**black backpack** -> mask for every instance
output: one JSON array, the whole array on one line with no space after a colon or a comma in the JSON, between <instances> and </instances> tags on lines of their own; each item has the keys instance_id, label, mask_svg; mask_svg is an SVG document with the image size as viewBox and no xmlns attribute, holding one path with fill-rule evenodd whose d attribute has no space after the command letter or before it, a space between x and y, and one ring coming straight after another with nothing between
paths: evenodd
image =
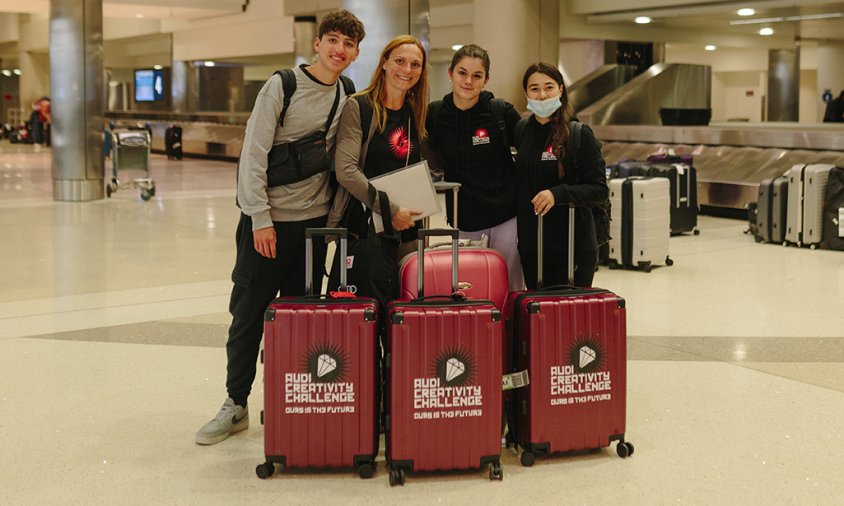
<instances>
[{"instance_id":1,"label":"black backpack","mask_svg":"<svg viewBox=\"0 0 844 506\"><path fill-rule=\"evenodd\" d=\"M597 206L591 208L595 226L597 245L599 247L607 243L611 240L610 232L611 210L611 205L608 196L606 200ZM577 163L576 152L580 149L582 133L583 123L575 120L570 121L570 132L566 144L566 151L573 154L572 158L576 167ZM515 143L518 148L521 143L522 134L529 117L519 121L515 127L514 132ZM599 150L601 145L599 140L597 139Z\"/></svg>"},{"instance_id":2,"label":"black backpack","mask_svg":"<svg viewBox=\"0 0 844 506\"><path fill-rule=\"evenodd\" d=\"M283 106L279 117L278 124L283 127L284 123L284 118L291 101L291 99L297 88L295 74L293 69L282 69L273 73L278 75L282 78L283 96ZM355 86L351 79L341 74L339 77L343 86L345 95L348 97L355 93Z\"/></svg>"}]
</instances>

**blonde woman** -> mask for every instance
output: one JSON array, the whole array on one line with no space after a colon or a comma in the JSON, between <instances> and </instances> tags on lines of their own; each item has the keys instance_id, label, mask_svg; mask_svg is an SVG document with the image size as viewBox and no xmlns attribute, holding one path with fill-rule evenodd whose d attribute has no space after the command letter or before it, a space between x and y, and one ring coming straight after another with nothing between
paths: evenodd
<instances>
[{"instance_id":1,"label":"blonde woman","mask_svg":"<svg viewBox=\"0 0 844 506\"><path fill-rule=\"evenodd\" d=\"M427 55L420 41L409 35L402 35L391 40L382 51L378 66L368 87L346 103L340 119L335 158L335 169L339 187L328 221L328 227L340 225L348 228L353 238L362 239L371 235L367 220L369 210L381 215L381 203L377 195L370 195L369 179L422 160L422 143L426 136L425 124L427 111ZM394 233L380 235L376 241L370 236L369 247L377 242L392 260L391 265L364 265L364 255L349 254L349 283L354 284L358 295L374 297L384 304L395 297L398 293L396 256L400 244L415 241L417 230L415 220L420 212L390 203L389 217ZM338 264L336 256L329 286L333 291L338 283Z\"/></svg>"}]
</instances>

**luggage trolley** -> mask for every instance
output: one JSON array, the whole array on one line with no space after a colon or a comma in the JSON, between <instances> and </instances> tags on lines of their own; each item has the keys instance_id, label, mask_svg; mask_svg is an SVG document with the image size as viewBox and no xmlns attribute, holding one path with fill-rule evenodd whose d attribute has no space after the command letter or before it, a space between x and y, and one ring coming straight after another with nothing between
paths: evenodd
<instances>
[{"instance_id":1,"label":"luggage trolley","mask_svg":"<svg viewBox=\"0 0 844 506\"><path fill-rule=\"evenodd\" d=\"M135 130L117 129L111 131L112 167L113 168L111 181L106 186L106 193L109 198L121 185L117 175L119 170L123 171L132 170L145 172L146 177L134 178L131 182L132 187L139 189L141 198L147 202L155 193L155 181L149 177L150 155L150 133L146 130Z\"/></svg>"}]
</instances>

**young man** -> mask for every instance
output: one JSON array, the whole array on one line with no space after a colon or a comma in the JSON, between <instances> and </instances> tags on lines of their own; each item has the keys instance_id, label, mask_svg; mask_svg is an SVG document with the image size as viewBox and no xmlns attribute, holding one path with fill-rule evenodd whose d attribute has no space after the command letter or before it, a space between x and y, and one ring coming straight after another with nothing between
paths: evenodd
<instances>
[{"instance_id":1,"label":"young man","mask_svg":"<svg viewBox=\"0 0 844 506\"><path fill-rule=\"evenodd\" d=\"M237 255L232 277L234 283L229 308L232 318L227 345L227 398L217 415L196 433L196 443L206 445L218 443L231 434L246 429L249 425L247 401L256 373L256 363L263 331L263 314L270 301L278 295L303 295L305 286L305 229L313 227L324 227L332 196L328 172L320 172L304 180L276 186L268 185L268 153L272 146L302 139L324 128L333 108L336 114L326 137L326 148L330 151L333 147L340 110L347 97L339 76L357 57L365 32L361 21L347 10L329 13L322 21L314 45L317 56L315 63L294 68L296 85L283 118L279 121L285 99L282 77L275 73L261 89L247 124L238 171L237 200L242 212L236 234ZM315 266L325 265L326 246L323 241L314 241L313 253ZM314 269L313 287L321 287L322 269Z\"/></svg>"}]
</instances>

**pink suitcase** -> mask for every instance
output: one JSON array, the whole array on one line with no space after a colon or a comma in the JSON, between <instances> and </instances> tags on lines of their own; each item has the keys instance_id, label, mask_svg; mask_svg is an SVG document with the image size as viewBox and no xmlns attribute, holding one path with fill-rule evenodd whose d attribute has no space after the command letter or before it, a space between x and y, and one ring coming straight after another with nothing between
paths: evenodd
<instances>
[{"instance_id":1,"label":"pink suitcase","mask_svg":"<svg viewBox=\"0 0 844 506\"><path fill-rule=\"evenodd\" d=\"M523 466L532 466L537 454L581 451L609 446L612 441L618 441L616 452L622 458L633 454L634 446L625 440L627 354L626 313L624 300L608 290L568 286L540 288L511 294L507 315L512 333L514 370L528 370L529 384L525 387L514 390L514 402L508 406L508 419L512 432L508 440L515 442L524 449L520 459ZM569 216L569 245L573 240L574 220L572 211ZM573 263L569 254L568 272L570 286ZM541 287L542 261L540 253L538 275Z\"/></svg>"},{"instance_id":2,"label":"pink suitcase","mask_svg":"<svg viewBox=\"0 0 844 506\"><path fill-rule=\"evenodd\" d=\"M475 300L452 294L456 287L448 286L441 296L419 297L409 301L398 301L388 304L387 367L387 385L386 454L390 469L390 485L404 484L405 472L465 469L489 467L490 480L503 479L500 462L501 440L503 328L500 311L490 300ZM457 256L457 230L437 231L453 237L452 254ZM435 232L421 229L419 251L426 236ZM423 282L419 292L432 293ZM455 275L451 284L458 283ZM428 278L423 271L423 281Z\"/></svg>"},{"instance_id":3,"label":"pink suitcase","mask_svg":"<svg viewBox=\"0 0 844 506\"><path fill-rule=\"evenodd\" d=\"M256 472L260 478L272 476L278 463L284 468L354 468L363 479L373 476L379 445L377 415L379 403L378 363L381 354L377 339L376 303L373 299L360 297L338 298L327 296L282 297L272 302L265 313L263 362L264 366L264 409L261 414L264 431L265 463L257 465ZM307 229L306 280L311 281L311 237L323 235L339 235L341 251L345 257L346 229ZM345 265L341 264L341 285L346 286ZM306 293L313 293L309 285Z\"/></svg>"},{"instance_id":4,"label":"pink suitcase","mask_svg":"<svg viewBox=\"0 0 844 506\"><path fill-rule=\"evenodd\" d=\"M478 299L491 300L499 310L502 310L509 292L509 281L507 265L501 254L492 249L475 247L460 247L458 257L457 290L463 293L469 299ZM423 283L428 293L439 294L451 294L452 272L453 266L451 249L426 249L424 255L425 266ZM419 283L418 254L409 254L400 264L400 291L399 300L408 301L417 297Z\"/></svg>"}]
</instances>

